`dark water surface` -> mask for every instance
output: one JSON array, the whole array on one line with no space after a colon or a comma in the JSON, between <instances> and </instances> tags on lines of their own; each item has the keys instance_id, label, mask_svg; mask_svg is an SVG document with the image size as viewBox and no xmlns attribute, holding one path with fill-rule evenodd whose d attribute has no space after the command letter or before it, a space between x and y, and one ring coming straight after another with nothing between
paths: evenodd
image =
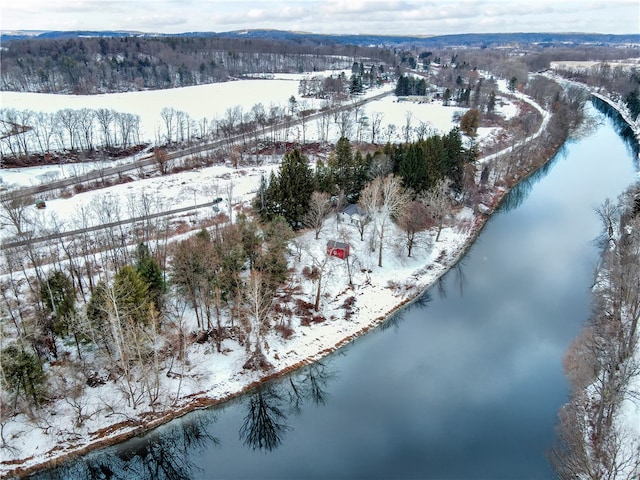
<instances>
[{"instance_id":1,"label":"dark water surface","mask_svg":"<svg viewBox=\"0 0 640 480\"><path fill-rule=\"evenodd\" d=\"M422 302L402 312L387 323L321 363L221 407L188 415L141 438L90 455L47 474L46 478L250 478L309 479L358 478L482 479L551 478L553 474L544 455L553 443L557 411L567 399L568 389L561 365L564 352L590 314L590 289L599 250L594 242L600 228L593 209L607 198L615 199L636 176L633 154L602 114L596 114L604 123L584 138L567 144L544 172L514 190L500 212L493 217L464 260L425 295Z\"/></svg>"}]
</instances>

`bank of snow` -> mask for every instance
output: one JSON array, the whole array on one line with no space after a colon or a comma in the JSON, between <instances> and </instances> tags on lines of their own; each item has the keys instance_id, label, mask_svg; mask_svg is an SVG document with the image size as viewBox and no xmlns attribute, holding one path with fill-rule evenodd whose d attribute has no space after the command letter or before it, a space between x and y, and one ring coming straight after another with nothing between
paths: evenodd
<instances>
[{"instance_id":1,"label":"bank of snow","mask_svg":"<svg viewBox=\"0 0 640 480\"><path fill-rule=\"evenodd\" d=\"M392 226L383 250L383 267L377 265L377 252L372 251L369 226L362 242L356 228L333 217L328 220L318 240L311 231L305 233L292 242L291 266L299 272L303 267L325 257L326 241L331 240L347 241L351 246L350 271L345 261L335 258L328 258L321 293L321 305L316 320L305 327L294 317L293 336L286 340L273 331L265 339L264 352L274 368L264 373L242 370L247 354L235 341L225 340L220 354L211 343L190 345L186 362L172 368L173 378L162 375L161 405L171 405L162 411L146 412L127 407L122 395L113 382L84 390L86 394L72 402L57 400L43 409L37 423L21 415L4 423L3 434L11 447L1 452L0 474L23 474L99 446L118 442L192 410L226 400L268 378L282 374L319 359L380 324L394 311L416 298L454 264L468 246L487 217L462 208L450 219L435 242L436 231L426 232L419 238L411 258L407 257L402 233ZM253 196L261 175L277 166L272 164L235 170L220 166L121 185L64 199L50 200L46 210L34 212L45 226L51 217L64 226L73 229L76 214L82 206L96 215L105 199L112 198L123 206L133 202L142 191L152 192L163 209L204 201L218 195L224 197L229 185L233 184L233 193L224 202L238 210ZM421 119L431 122L433 129L447 131L455 124L452 119L455 109L437 104L397 103L388 98L368 108L380 108L388 121L400 126L411 110L414 124ZM317 285L298 274L292 281L299 286L302 300L313 303ZM81 424L76 424L78 406L86 416ZM349 285L349 270L353 285Z\"/></svg>"},{"instance_id":2,"label":"bank of snow","mask_svg":"<svg viewBox=\"0 0 640 480\"><path fill-rule=\"evenodd\" d=\"M268 377L281 374L323 357L379 324L393 311L419 295L452 265L470 242L479 221L469 209L462 208L442 232L438 242L434 241L435 232L427 232L421 237L411 259L406 256L401 233L394 228L383 251L383 267L377 266L377 253L371 252L368 231L363 242L354 226L330 218L317 241L313 232L306 232L296 240L303 246L299 259L293 254L291 266L298 269L324 257L327 240L340 239L349 241L351 248L353 286L349 287L346 261L331 257L327 262L322 290L320 314L324 317L323 321L302 327L294 316L293 336L286 340L276 333L270 333L265 339L265 355L274 368L266 372L245 371L242 367L246 359L245 349L232 340L223 342L223 353L217 353L212 343L194 344L189 348L187 360L179 367L172 368L180 377L172 378L162 375L162 404L171 405L166 411L153 413L137 411L127 407L113 381L86 391L86 395L79 401L88 417L81 426L73 425L77 413L69 403L62 400L55 401L43 410L37 427L23 415L5 425L3 434L12 448L2 452L2 473L25 472L38 465L49 464L97 445L114 443L195 408L223 401L243 391ZM292 280L300 285L303 300L313 303L316 287L313 282L299 277ZM345 300L351 298L350 306L345 308Z\"/></svg>"}]
</instances>

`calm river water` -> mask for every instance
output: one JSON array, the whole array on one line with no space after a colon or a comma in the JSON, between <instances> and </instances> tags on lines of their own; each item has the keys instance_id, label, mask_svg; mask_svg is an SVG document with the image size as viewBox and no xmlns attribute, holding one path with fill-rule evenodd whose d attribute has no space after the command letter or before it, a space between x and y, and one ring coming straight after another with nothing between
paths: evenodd
<instances>
[{"instance_id":1,"label":"calm river water","mask_svg":"<svg viewBox=\"0 0 640 480\"><path fill-rule=\"evenodd\" d=\"M513 191L460 264L450 272L415 305L321 363L218 408L193 413L138 439L90 455L41 476L45 478L177 478L372 479L484 479L549 478L553 475L545 456L553 441L557 411L568 398L568 386L561 367L564 352L590 314L590 288L599 251L595 241L600 229L593 209L607 198L615 199L635 178L637 165L631 150L617 134L610 120L592 109L601 124L581 140L569 142L545 170Z\"/></svg>"}]
</instances>

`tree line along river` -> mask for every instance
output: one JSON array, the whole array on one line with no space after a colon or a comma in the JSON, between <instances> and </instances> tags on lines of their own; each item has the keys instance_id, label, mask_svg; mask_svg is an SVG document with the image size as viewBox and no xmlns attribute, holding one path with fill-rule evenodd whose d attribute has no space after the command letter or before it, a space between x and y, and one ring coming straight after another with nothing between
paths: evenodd
<instances>
[{"instance_id":1,"label":"tree line along river","mask_svg":"<svg viewBox=\"0 0 640 480\"><path fill-rule=\"evenodd\" d=\"M562 371L563 353L589 317L593 275L599 253L595 240L601 227L593 209L607 198L615 199L638 177L637 149L623 139L615 122L590 106L597 125L579 139L568 141L548 165L511 191L464 258L417 302L389 319L383 326L321 361L223 405L187 415L140 437L90 454L39 475L35 478L133 478L200 479L263 478L294 479L359 478L486 479L549 478L553 475L545 454L552 447L558 409L568 400L568 385Z\"/></svg>"}]
</instances>

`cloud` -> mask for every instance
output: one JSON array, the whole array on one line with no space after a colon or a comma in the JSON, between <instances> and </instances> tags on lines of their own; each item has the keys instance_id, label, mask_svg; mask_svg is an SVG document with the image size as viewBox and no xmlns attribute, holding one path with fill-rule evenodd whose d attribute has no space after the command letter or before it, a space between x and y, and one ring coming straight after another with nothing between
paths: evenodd
<instances>
[{"instance_id":1,"label":"cloud","mask_svg":"<svg viewBox=\"0 0 640 480\"><path fill-rule=\"evenodd\" d=\"M636 0L570 0L562 2L547 0L509 0L467 0L453 1L431 0L307 0L295 1L273 0L130 0L60 0L44 2L40 0L20 0L16 2L5 2L2 8L2 29L128 29L174 33L186 31L222 31L252 28L268 28L302 30L319 33L373 33L406 35L528 31L533 32L556 31L583 31L607 33L638 33L638 22L640 7Z\"/></svg>"},{"instance_id":2,"label":"cloud","mask_svg":"<svg viewBox=\"0 0 640 480\"><path fill-rule=\"evenodd\" d=\"M160 31L170 27L183 26L188 29L188 18L183 16L177 16L173 14L152 14L150 15L145 15L127 16L120 27L115 27L113 28L126 29L130 28L138 30L141 29L142 24L145 30Z\"/></svg>"}]
</instances>

